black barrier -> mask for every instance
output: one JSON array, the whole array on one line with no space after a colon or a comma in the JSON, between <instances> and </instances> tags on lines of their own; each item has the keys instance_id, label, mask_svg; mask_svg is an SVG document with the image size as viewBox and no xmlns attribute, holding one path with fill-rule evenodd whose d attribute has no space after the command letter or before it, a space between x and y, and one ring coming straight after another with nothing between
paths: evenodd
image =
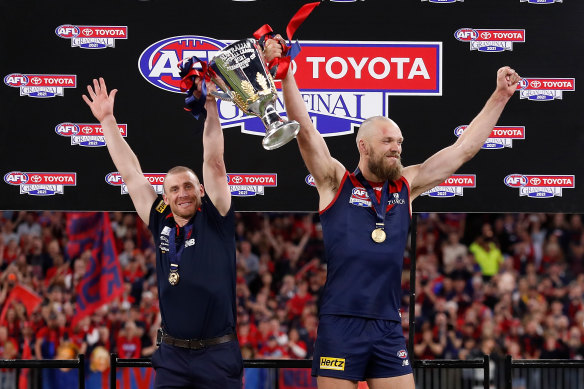
<instances>
[{"instance_id":1,"label":"black barrier","mask_svg":"<svg viewBox=\"0 0 584 389\"><path fill-rule=\"evenodd\" d=\"M38 368L42 369L51 368L73 368L78 370L79 389L85 389L85 354L79 354L77 360L0 360L0 368Z\"/></svg>"},{"instance_id":2,"label":"black barrier","mask_svg":"<svg viewBox=\"0 0 584 389\"><path fill-rule=\"evenodd\" d=\"M584 186L578 182L584 171L581 157L584 146L584 118L579 114L584 98L575 85L584 74L581 47L583 1L487 0L458 1L398 0L322 1L295 34L302 44L296 77L309 110L335 158L352 171L356 166L355 130L366 116L378 114L394 118L406 138L402 158L405 166L420 163L440 149L452 144L482 107L495 87L495 72L503 65L512 65L527 80L509 102L485 150L458 171L456 176L415 201L415 212L551 212L584 213ZM200 174L202 160L201 123L182 110L184 96L170 91L165 83L175 88L180 78L172 74L180 57L195 54L205 60L229 42L247 37L266 22L281 34L295 11L308 0L268 1L245 1L216 0L204 3L205 13L192 22L181 20L180 15L195 11L193 1L104 0L95 5L76 0L49 1L23 0L0 2L1 55L0 60L2 119L0 126L0 209L27 210L133 210L132 204L103 144L96 121L81 98L92 78L104 76L110 88L118 88L115 113L123 132L156 189L161 190L161 174L176 165L187 165ZM318 200L295 141L273 152L262 149L258 128L231 104L220 103L225 136L225 158L236 211L317 211Z\"/></svg>"},{"instance_id":3,"label":"black barrier","mask_svg":"<svg viewBox=\"0 0 584 389\"><path fill-rule=\"evenodd\" d=\"M516 387L538 388L571 389L583 388L584 380L584 360L523 360L513 359L508 354L503 365L504 389L512 389ZM449 375L441 370L466 369L481 370L482 386L486 389L490 388L490 357L486 355L483 359L465 360L413 360L412 364L417 380L417 387L428 389L438 388L443 381L456 376ZM85 388L85 356L81 353L76 360L0 360L0 368L78 368L79 389ZM265 359L263 360L244 360L244 368L310 368L313 361L307 359L299 360ZM116 388L116 368L138 367L143 369L152 367L150 359L123 359L117 358L117 354L113 353L110 356L110 388ZM514 385L513 372L519 369L524 369L530 373L517 378L522 382ZM543 374L537 374L537 369L556 369L556 371L547 375ZM452 388L466 388L466 386L451 382L445 387ZM550 385L546 384L545 379L554 384ZM500 387L496 383L494 387ZM418 374L419 370L424 373Z\"/></svg>"},{"instance_id":4,"label":"black barrier","mask_svg":"<svg viewBox=\"0 0 584 389\"><path fill-rule=\"evenodd\" d=\"M550 388L559 389L576 389L584 387L584 360L545 359L535 360L526 360L514 359L508 354L505 359L504 378L505 376L505 389L521 388L540 389Z\"/></svg>"},{"instance_id":5,"label":"black barrier","mask_svg":"<svg viewBox=\"0 0 584 389\"><path fill-rule=\"evenodd\" d=\"M412 365L414 370L420 370L425 371L433 369L438 369L438 380L433 383L438 383L442 381L442 376L440 369L482 369L483 385L485 389L489 389L490 375L489 366L490 360L489 356L484 356L483 359L467 360L413 360ZM257 360L244 360L244 368L267 368L271 369L294 368L311 368L312 364L312 360L308 359L295 360L289 359L261 359ZM118 358L116 353L110 354L110 388L115 387L116 379L116 372L117 368L133 367L152 367L150 359L122 359ZM431 389L435 386L427 385L424 377L421 384L419 382L417 387ZM276 388L279 388L279 381L276 377ZM452 388L455 386L447 386Z\"/></svg>"},{"instance_id":6,"label":"black barrier","mask_svg":"<svg viewBox=\"0 0 584 389\"><path fill-rule=\"evenodd\" d=\"M470 360L413 360L414 373L417 387L428 389L448 388L450 389L461 388L468 389L476 387L479 380L472 376L468 377L469 379L465 381L465 375L454 376L447 373L443 374L442 369L473 369L471 370L479 369L481 372L482 385L484 389L489 389L490 385L490 357L486 354L482 360L478 359ZM458 379L458 382L452 382L453 378ZM421 370L420 375L418 371Z\"/></svg>"}]
</instances>

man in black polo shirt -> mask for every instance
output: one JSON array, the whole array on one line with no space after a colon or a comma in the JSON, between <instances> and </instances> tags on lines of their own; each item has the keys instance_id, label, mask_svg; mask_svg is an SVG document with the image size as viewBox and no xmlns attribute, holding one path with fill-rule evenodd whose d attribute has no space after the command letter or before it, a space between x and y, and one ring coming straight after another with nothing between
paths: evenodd
<instances>
[{"instance_id":1,"label":"man in black polo shirt","mask_svg":"<svg viewBox=\"0 0 584 389\"><path fill-rule=\"evenodd\" d=\"M162 330L159 335L160 348L153 354L152 361L156 374L155 388L173 387L206 388L241 388L243 367L242 359L235 333L235 261L234 216L223 157L224 145L215 99L209 95L205 104L207 112L203 135L204 157L203 167L204 187L191 169L179 165L168 172L164 182L164 195L160 199L142 173L138 159L120 134L113 112L115 89L108 94L104 79L93 80L93 87L88 86L89 97L82 97L101 124L109 152L116 167L121 174L139 216L151 228L157 247L157 278L162 319Z\"/></svg>"}]
</instances>

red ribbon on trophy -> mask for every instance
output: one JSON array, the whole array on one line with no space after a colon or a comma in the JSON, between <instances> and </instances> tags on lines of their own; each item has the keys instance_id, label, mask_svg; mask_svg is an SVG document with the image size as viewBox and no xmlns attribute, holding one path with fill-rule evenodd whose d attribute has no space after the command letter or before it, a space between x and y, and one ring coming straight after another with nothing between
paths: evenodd
<instances>
[{"instance_id":1,"label":"red ribbon on trophy","mask_svg":"<svg viewBox=\"0 0 584 389\"><path fill-rule=\"evenodd\" d=\"M206 82L210 81L215 75L206 62L194 56L181 61L178 65L180 72L181 79L180 88L182 92L187 92L184 109L191 112L194 117L198 119L200 114L206 114L204 106L207 94ZM302 24L320 2L312 2L304 5L298 10L289 22L286 29L289 45L282 44L283 53L281 58L274 58L268 65L268 69L271 70L273 77L280 80L286 76L291 60L300 52L300 46L298 42L292 44L291 40L298 27ZM267 39L272 39L274 35L271 27L266 24L256 31L253 35L258 41L261 48ZM202 77L201 90L201 95L196 97L197 86L196 79ZM195 69L195 65L200 63L201 69Z\"/></svg>"}]
</instances>

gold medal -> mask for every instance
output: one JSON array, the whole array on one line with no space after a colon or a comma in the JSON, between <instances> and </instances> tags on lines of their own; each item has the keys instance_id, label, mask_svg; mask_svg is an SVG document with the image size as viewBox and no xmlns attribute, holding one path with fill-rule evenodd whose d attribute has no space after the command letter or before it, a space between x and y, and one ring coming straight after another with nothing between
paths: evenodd
<instances>
[{"instance_id":1,"label":"gold medal","mask_svg":"<svg viewBox=\"0 0 584 389\"><path fill-rule=\"evenodd\" d=\"M179 281L179 276L178 272L171 272L168 279L170 284L173 286L177 285Z\"/></svg>"},{"instance_id":2,"label":"gold medal","mask_svg":"<svg viewBox=\"0 0 584 389\"><path fill-rule=\"evenodd\" d=\"M377 243L381 243L385 241L386 237L386 235L385 231L381 228L377 228L373 230L371 234L372 240Z\"/></svg>"}]
</instances>

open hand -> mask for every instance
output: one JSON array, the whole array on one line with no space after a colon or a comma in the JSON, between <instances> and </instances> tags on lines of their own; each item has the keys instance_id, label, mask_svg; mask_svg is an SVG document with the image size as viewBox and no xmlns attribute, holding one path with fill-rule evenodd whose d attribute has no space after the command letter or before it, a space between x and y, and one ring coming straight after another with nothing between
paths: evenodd
<instances>
[{"instance_id":1,"label":"open hand","mask_svg":"<svg viewBox=\"0 0 584 389\"><path fill-rule=\"evenodd\" d=\"M82 95L83 100L87 103L96 119L101 122L104 119L109 116L113 116L113 111L115 96L117 92L117 89L113 89L108 96L107 88L104 79L100 77L99 80L93 79L93 89L91 85L87 86L89 98L85 95Z\"/></svg>"}]
</instances>

